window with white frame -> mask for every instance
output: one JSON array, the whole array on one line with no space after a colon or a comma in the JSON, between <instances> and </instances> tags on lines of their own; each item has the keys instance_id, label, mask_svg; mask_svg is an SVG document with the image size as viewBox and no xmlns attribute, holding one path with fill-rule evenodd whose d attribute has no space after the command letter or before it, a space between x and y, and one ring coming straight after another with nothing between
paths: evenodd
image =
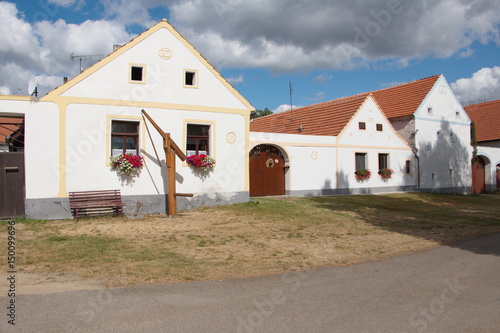
<instances>
[{"instance_id":1,"label":"window with white frame","mask_svg":"<svg viewBox=\"0 0 500 333\"><path fill-rule=\"evenodd\" d=\"M124 153L128 153L138 155L139 153L139 121L134 121L112 120L111 127L111 155L114 156Z\"/></svg>"},{"instance_id":2,"label":"window with white frame","mask_svg":"<svg viewBox=\"0 0 500 333\"><path fill-rule=\"evenodd\" d=\"M203 154L210 155L210 125L191 124L187 124L186 152L187 156Z\"/></svg>"}]
</instances>

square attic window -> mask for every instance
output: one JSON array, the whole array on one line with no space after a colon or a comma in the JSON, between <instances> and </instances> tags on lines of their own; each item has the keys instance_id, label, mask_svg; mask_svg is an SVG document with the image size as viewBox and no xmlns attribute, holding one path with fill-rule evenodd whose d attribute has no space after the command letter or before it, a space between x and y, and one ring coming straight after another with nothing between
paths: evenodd
<instances>
[{"instance_id":1,"label":"square attic window","mask_svg":"<svg viewBox=\"0 0 500 333\"><path fill-rule=\"evenodd\" d=\"M132 65L130 68L130 81L139 82L143 82L144 80L144 74L143 76L144 67L142 66Z\"/></svg>"},{"instance_id":2,"label":"square attic window","mask_svg":"<svg viewBox=\"0 0 500 333\"><path fill-rule=\"evenodd\" d=\"M197 87L198 85L198 78L197 71L193 70L185 70L184 73L184 86L187 87Z\"/></svg>"}]
</instances>

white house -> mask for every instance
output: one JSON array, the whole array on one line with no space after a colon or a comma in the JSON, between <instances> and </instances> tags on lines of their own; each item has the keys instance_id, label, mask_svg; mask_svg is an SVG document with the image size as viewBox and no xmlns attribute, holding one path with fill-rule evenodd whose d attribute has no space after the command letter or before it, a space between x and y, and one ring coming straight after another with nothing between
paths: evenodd
<instances>
[{"instance_id":1,"label":"white house","mask_svg":"<svg viewBox=\"0 0 500 333\"><path fill-rule=\"evenodd\" d=\"M452 91L443 75L437 75L430 77L372 92L381 108L397 131L413 149L417 160L418 180L418 190L425 192L458 193L470 193L472 184L471 168L472 148L470 144L470 119Z\"/></svg>"},{"instance_id":2,"label":"white house","mask_svg":"<svg viewBox=\"0 0 500 333\"><path fill-rule=\"evenodd\" d=\"M250 153L250 190L252 196L283 194L303 196L410 191L415 191L417 182L415 161L412 150L393 128L379 106L372 94L364 94L309 106L255 119L251 123L250 145L252 149ZM369 179L359 180L354 173L361 169L368 169L372 172ZM384 179L377 173L381 169L391 169L395 171L389 179Z\"/></svg>"},{"instance_id":3,"label":"white house","mask_svg":"<svg viewBox=\"0 0 500 333\"><path fill-rule=\"evenodd\" d=\"M493 101L466 106L464 107L470 118L475 123L475 129L477 145L477 160L473 165L473 189L474 193L491 192L500 188L500 100Z\"/></svg>"},{"instance_id":4,"label":"white house","mask_svg":"<svg viewBox=\"0 0 500 333\"><path fill-rule=\"evenodd\" d=\"M163 20L125 45L118 47L108 56L40 99L0 95L0 116L12 113L25 116L26 216L40 218L71 218L67 192L109 189L120 189L128 214L163 213L167 211L166 202L167 182L161 136L141 115L143 109L172 138L185 154L207 153L217 161L212 171L200 172L177 159L176 166L177 192L194 194L194 198L178 197L178 209L188 209L195 206L230 203L247 201L249 196L248 157L249 114L253 108L167 21ZM141 155L145 164L138 176L124 177L111 170L110 157L125 152ZM158 162L155 148L162 163Z\"/></svg>"},{"instance_id":5,"label":"white house","mask_svg":"<svg viewBox=\"0 0 500 333\"><path fill-rule=\"evenodd\" d=\"M374 193L400 191L418 191L453 193L471 193L471 166L472 148L470 144L470 119L451 90L444 76L437 75L387 88L255 119L251 124L251 147L257 147L251 152L250 167L251 195L287 194L298 195L310 195L356 193ZM276 162L272 170L258 166L271 158L284 164L284 176L265 177L269 173L276 173ZM373 175L367 182L357 182L353 172L364 167L371 169ZM395 171L392 179L384 181L377 177L377 170L387 167ZM272 184L271 179L282 179L278 181Z\"/></svg>"}]
</instances>

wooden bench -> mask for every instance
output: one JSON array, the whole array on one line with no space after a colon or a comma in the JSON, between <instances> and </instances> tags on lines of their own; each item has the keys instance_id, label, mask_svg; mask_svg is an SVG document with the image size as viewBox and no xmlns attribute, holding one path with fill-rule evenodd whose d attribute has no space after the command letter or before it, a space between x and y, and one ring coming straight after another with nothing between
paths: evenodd
<instances>
[{"instance_id":1,"label":"wooden bench","mask_svg":"<svg viewBox=\"0 0 500 333\"><path fill-rule=\"evenodd\" d=\"M126 205L122 202L120 190L100 190L98 191L87 191L69 192L69 197L70 207L72 214L77 222L80 216L86 216L107 215L111 214L116 215L123 215L123 207Z\"/></svg>"}]
</instances>

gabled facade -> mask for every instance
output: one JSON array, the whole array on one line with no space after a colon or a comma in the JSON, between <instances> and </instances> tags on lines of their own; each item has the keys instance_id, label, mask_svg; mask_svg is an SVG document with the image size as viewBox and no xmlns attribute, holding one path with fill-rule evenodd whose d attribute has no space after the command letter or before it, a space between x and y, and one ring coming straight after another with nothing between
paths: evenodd
<instances>
[{"instance_id":1,"label":"gabled facade","mask_svg":"<svg viewBox=\"0 0 500 333\"><path fill-rule=\"evenodd\" d=\"M15 101L23 104L26 124L25 158L26 166L26 213L29 217L46 218L71 218L67 192L108 189L120 189L128 214L163 213L167 210L165 196L167 189L166 168L161 136L141 115L141 110L145 110L164 132L168 133L185 154L205 153L216 159L216 167L210 172L199 172L177 159L177 192L194 194L193 198L179 197L178 210L207 205L248 201L248 139L249 117L252 106L164 19L159 23L45 96L35 101ZM130 178L120 176L112 170L109 159L121 151L135 152L144 158L145 165L138 176ZM0 97L0 114L11 106L13 97ZM161 161L157 160L155 148Z\"/></svg>"},{"instance_id":2,"label":"gabled facade","mask_svg":"<svg viewBox=\"0 0 500 333\"><path fill-rule=\"evenodd\" d=\"M255 119L251 123L250 143L252 149L250 153L250 169L251 195L258 183L269 185L266 181L259 181L259 177L265 177L269 173L274 173L274 178L283 177L284 181L279 184L284 187L283 194L303 196L390 192L401 191L416 191L415 160L411 149L393 128L381 110L372 94L349 97L300 108L273 115ZM369 169L372 177L363 181L357 180L355 172L360 169ZM377 173L381 168L391 169L395 171L390 179L384 180ZM271 156L273 149L268 147L278 148L281 156ZM276 194L257 192L257 195ZM252 167L254 160L257 165Z\"/></svg>"},{"instance_id":3,"label":"gabled facade","mask_svg":"<svg viewBox=\"0 0 500 333\"><path fill-rule=\"evenodd\" d=\"M417 160L417 167L419 176L418 187L420 191L451 193L471 193L471 168L472 148L470 144L470 119L452 91L443 75L437 75L431 77L372 92L381 108L397 131L413 149Z\"/></svg>"},{"instance_id":4,"label":"gabled facade","mask_svg":"<svg viewBox=\"0 0 500 333\"><path fill-rule=\"evenodd\" d=\"M475 125L475 129L477 145L477 161L475 161L473 170L475 183L474 190L479 193L486 191L491 192L500 188L500 100L496 100L488 102L465 106L464 108Z\"/></svg>"}]
</instances>

